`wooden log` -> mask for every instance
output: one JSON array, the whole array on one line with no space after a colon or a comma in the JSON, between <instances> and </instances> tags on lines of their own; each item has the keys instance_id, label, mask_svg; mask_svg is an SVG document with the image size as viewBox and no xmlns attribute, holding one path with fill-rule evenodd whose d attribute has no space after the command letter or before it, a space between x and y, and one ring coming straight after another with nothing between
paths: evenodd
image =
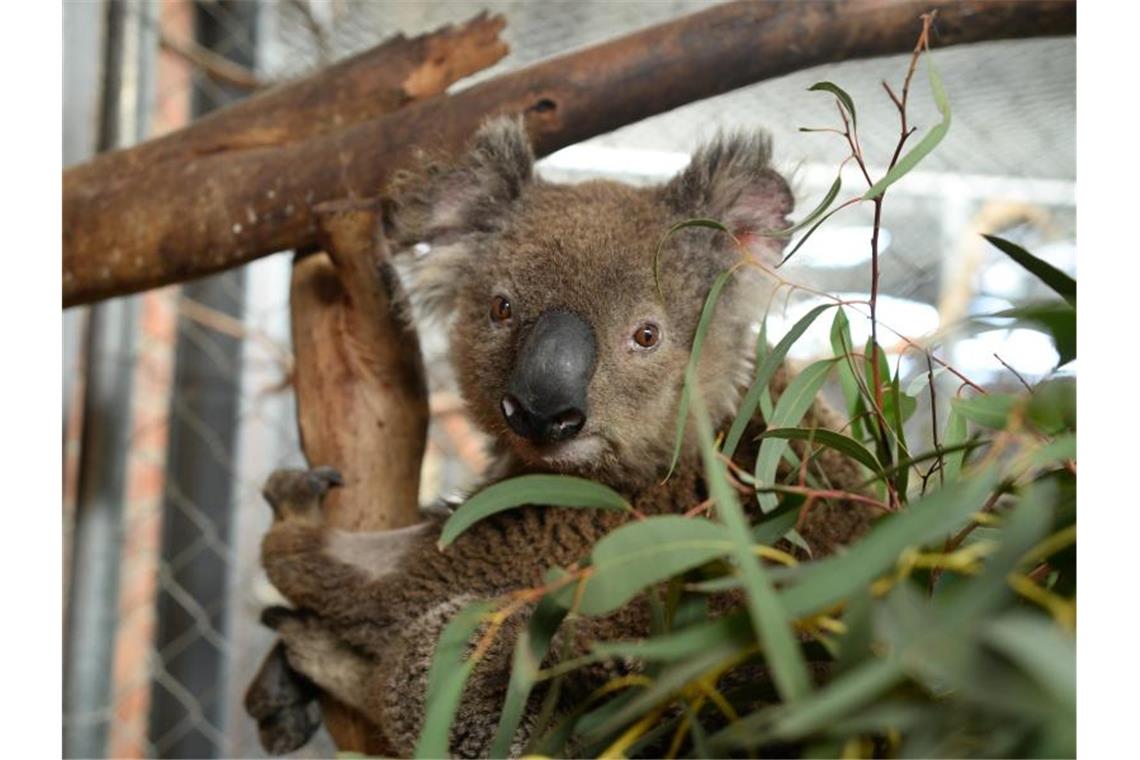
<instances>
[{"instance_id":1,"label":"wooden log","mask_svg":"<svg viewBox=\"0 0 1140 760\"><path fill-rule=\"evenodd\" d=\"M281 250L312 245L317 234L311 206L334 197L369 197L381 193L392 170L408 163L414 145L456 150L488 115L507 112L524 113L539 155L681 105L765 79L824 63L909 51L914 45L921 13L936 9L939 46L1011 38L1075 33L1075 2L1048 0L833 0L809 3L784 0L777 2L736 2L719 6L495 78L449 96L437 96L363 122L297 142L224 146L189 160L135 165L130 172L106 172L91 164L64 173L63 303L68 306L209 274Z\"/></svg>"},{"instance_id":2,"label":"wooden log","mask_svg":"<svg viewBox=\"0 0 1140 760\"><path fill-rule=\"evenodd\" d=\"M502 16L488 16L484 11L458 26L449 25L410 39L400 33L370 49L322 69L306 77L259 92L228 107L214 111L179 130L127 149L101 153L90 162L64 173L78 179L92 176L129 174L169 161L191 161L203 156L288 144L375 118L414 101L443 93L450 85L503 59L509 47L498 37L506 22ZM177 44L164 39L163 45Z\"/></svg>"},{"instance_id":3,"label":"wooden log","mask_svg":"<svg viewBox=\"0 0 1140 760\"><path fill-rule=\"evenodd\" d=\"M290 305L295 366L294 384L302 448L311 466L331 465L341 471L346 483L330 493L325 502L328 517L338 527L353 530L388 530L407 526L420 521L418 502L420 467L425 445L428 414L427 392L417 336L399 303L398 281L390 267L381 229L378 200L330 202L316 208L322 246L326 252L298 258L293 271Z\"/></svg>"},{"instance_id":4,"label":"wooden log","mask_svg":"<svg viewBox=\"0 0 1140 760\"><path fill-rule=\"evenodd\" d=\"M420 521L418 492L428 419L427 392L417 336L399 303L398 281L387 262L388 253L381 234L380 209L378 201L325 203L314 210L322 246L326 252L302 257L295 263L291 288L292 335L296 360L294 382L303 452L311 466L331 465L342 473L344 485L331 491L325 500L326 520L336 527L357 531L387 530L408 526ZM391 757L376 728L355 712L323 694L321 704L326 726L339 749Z\"/></svg>"}]
</instances>

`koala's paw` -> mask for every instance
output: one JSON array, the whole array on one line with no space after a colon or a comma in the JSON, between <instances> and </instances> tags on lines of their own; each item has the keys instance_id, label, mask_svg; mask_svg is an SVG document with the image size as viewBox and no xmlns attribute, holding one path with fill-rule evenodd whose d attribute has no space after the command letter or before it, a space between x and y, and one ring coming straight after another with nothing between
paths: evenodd
<instances>
[{"instance_id":1,"label":"koala's paw","mask_svg":"<svg viewBox=\"0 0 1140 760\"><path fill-rule=\"evenodd\" d=\"M344 485L343 476L333 467L318 467L310 470L292 469L280 469L271 474L262 490L263 496L272 508L276 519L304 518L320 520L321 515L321 504L324 496L332 487Z\"/></svg>"},{"instance_id":2,"label":"koala's paw","mask_svg":"<svg viewBox=\"0 0 1140 760\"><path fill-rule=\"evenodd\" d=\"M283 755L298 749L307 743L320 725L320 712L316 703L318 693L315 686L306 678L295 671L288 663L284 646L279 642L269 654L251 683L245 697L246 712L257 721L260 741L266 752L272 755Z\"/></svg>"}]
</instances>

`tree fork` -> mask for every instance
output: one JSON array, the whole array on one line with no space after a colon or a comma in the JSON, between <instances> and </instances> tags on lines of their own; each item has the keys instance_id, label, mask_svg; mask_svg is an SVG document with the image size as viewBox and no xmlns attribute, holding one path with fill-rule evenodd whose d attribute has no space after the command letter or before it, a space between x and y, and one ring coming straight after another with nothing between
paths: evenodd
<instances>
[{"instance_id":1,"label":"tree fork","mask_svg":"<svg viewBox=\"0 0 1140 760\"><path fill-rule=\"evenodd\" d=\"M212 150L191 152L182 160L143 160L157 153L148 143L64 172L63 301L65 307L196 277L236 266L277 251L314 245L318 233L311 206L330 199L381 194L392 171L407 165L416 145L457 151L486 116L522 112L539 155L685 104L759 81L828 62L910 52L920 15L936 9L938 46L1011 38L1075 34L1075 2L1048 0L968 0L928 2L913 0L833 0L809 4L785 0L778 2L737 2L725 4L491 79L452 95L436 95L331 131L297 132L304 138L217 142ZM229 122L237 127L260 112L250 105L246 116ZM182 138L193 143L195 125ZM443 88L426 87L423 96Z\"/></svg>"},{"instance_id":2,"label":"tree fork","mask_svg":"<svg viewBox=\"0 0 1140 760\"><path fill-rule=\"evenodd\" d=\"M381 229L378 200L328 202L313 209L323 251L298 258L294 265L290 303L295 361L294 382L303 453L311 466L333 465L342 475L345 483L326 495L324 506L327 524L350 531L392 530L420 522L419 484L428 420L427 390L416 331L409 323ZM392 756L378 729L353 710L322 693L321 706L325 724L338 748L380 756Z\"/></svg>"}]
</instances>

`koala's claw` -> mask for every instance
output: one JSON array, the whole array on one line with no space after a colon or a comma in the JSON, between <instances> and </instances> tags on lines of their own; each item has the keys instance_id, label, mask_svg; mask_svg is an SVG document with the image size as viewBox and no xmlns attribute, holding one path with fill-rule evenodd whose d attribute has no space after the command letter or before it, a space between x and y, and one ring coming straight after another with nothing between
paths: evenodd
<instances>
[{"instance_id":1,"label":"koala's claw","mask_svg":"<svg viewBox=\"0 0 1140 760\"><path fill-rule=\"evenodd\" d=\"M295 469L280 469L271 474L262 490L263 496L272 508L276 517L283 518L290 515L319 514L322 499L332 487L345 485L343 477L334 467L322 466L307 470Z\"/></svg>"},{"instance_id":2,"label":"koala's claw","mask_svg":"<svg viewBox=\"0 0 1140 760\"><path fill-rule=\"evenodd\" d=\"M345 482L340 472L331 466L321 466L308 471L308 476L316 482L320 488L322 484L325 491L334 486L343 486Z\"/></svg>"}]
</instances>

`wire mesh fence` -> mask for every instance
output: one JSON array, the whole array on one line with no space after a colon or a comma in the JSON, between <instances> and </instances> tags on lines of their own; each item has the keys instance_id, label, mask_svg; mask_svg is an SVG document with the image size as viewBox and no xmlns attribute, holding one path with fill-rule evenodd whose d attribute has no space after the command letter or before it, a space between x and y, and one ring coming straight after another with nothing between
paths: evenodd
<instances>
[{"instance_id":1,"label":"wire mesh fence","mask_svg":"<svg viewBox=\"0 0 1140 760\"><path fill-rule=\"evenodd\" d=\"M70 756L262 757L254 723L242 711L242 694L273 639L257 616L276 596L258 567L258 545L271 517L259 494L272 469L302 464L293 405L288 305L290 258L285 252L232 272L114 302L125 317L114 323L110 311L75 312L64 345L73 377L65 389L66 616L65 752ZM886 206L882 293L894 302L882 319L909 338L1042 295L1033 282L978 240L978 231L1009 235L1063 269L1075 272L1075 41L1047 39L983 44L935 52L955 113L950 136L921 169L893 190ZM269 3L116 1L121 28L95 31L102 46L117 45L124 61L117 79L104 72L104 85L133 92L136 130L119 142L155 137L249 93L248 86L290 79L400 33L411 35L467 19L483 8L506 15L510 56L458 86L698 9L702 2L369 2L285 0ZM607 176L640 183L659 182L682 166L693 149L719 129L763 127L773 134L778 165L793 176L800 208L809 209L831 184L845 147L830 135L800 133L799 127L833 126L837 117L829 97L805 89L822 78L838 82L857 100L869 162L884 165L897 135L897 117L879 82L900 80L906 57L887 57L801 72L693 104L569 148L539 163L542 175L565 182ZM423 478L425 500L470 481L483 465L480 437L467 422L449 376L445 338L437 332L423 334L432 396L432 425ZM1043 332L1010 328L945 332L936 349L981 383L1016 383L1006 364L1033 378L1049 372L1056 356ZM856 209L841 214L789 264L786 277L833 293L867 292L869 215ZM771 335L790 323L808 298L799 292L771 307ZM928 96L915 95L912 122L925 130L939 118ZM926 371L923 363L892 342L887 351L914 375ZM328 756L334 748L323 733L297 756ZM90 431L117 421L121 435L99 438ZM109 406L94 392L104 385L119 392ZM222 70L202 49L238 67Z\"/></svg>"}]
</instances>

